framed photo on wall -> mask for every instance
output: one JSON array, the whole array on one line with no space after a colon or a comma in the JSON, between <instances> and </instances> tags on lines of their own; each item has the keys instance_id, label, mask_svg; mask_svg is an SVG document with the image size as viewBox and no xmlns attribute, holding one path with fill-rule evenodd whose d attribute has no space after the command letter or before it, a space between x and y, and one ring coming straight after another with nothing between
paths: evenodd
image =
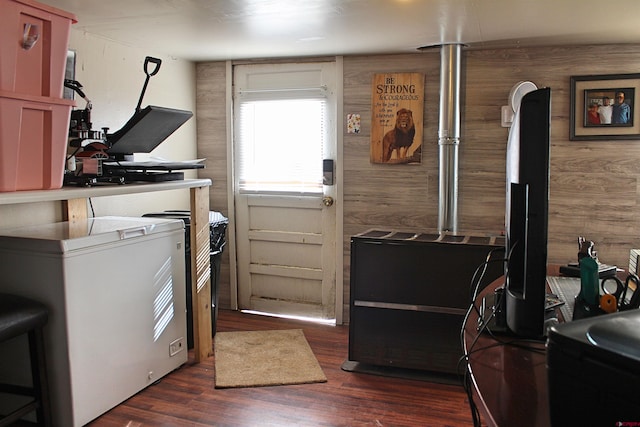
<instances>
[{"instance_id":1,"label":"framed photo on wall","mask_svg":"<svg viewBox=\"0 0 640 427\"><path fill-rule=\"evenodd\" d=\"M607 75L571 76L570 81L570 140L605 140L628 139L640 139L640 105L635 105L640 101L635 98L640 95L640 74L614 74Z\"/></svg>"}]
</instances>

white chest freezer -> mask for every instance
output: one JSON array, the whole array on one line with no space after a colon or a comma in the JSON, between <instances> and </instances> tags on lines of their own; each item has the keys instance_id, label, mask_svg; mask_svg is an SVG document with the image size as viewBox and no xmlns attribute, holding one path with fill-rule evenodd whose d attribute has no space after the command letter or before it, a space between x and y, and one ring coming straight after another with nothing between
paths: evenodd
<instances>
[{"instance_id":1,"label":"white chest freezer","mask_svg":"<svg viewBox=\"0 0 640 427\"><path fill-rule=\"evenodd\" d=\"M73 223L67 222L0 230L0 291L26 296L45 303L50 309L49 324L44 328L54 421L55 426L82 426L161 378L187 361L184 239L184 223L180 220L148 218L101 217ZM14 348L4 347L0 350L0 375L18 376L25 375L29 379L28 366L24 365L24 375L14 368L26 357Z\"/></svg>"}]
</instances>

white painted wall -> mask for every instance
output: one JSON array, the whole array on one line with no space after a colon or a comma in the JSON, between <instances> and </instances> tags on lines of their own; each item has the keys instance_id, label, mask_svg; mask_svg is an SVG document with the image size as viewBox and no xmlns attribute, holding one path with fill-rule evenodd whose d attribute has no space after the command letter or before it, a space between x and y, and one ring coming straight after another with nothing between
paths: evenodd
<instances>
[{"instance_id":1,"label":"white painted wall","mask_svg":"<svg viewBox=\"0 0 640 427\"><path fill-rule=\"evenodd\" d=\"M146 77L143 66L146 55L162 59L160 71L150 79L141 108L152 105L189 110L195 112L195 63L119 44L72 29L69 44L70 49L76 51L76 80L82 84L84 91L93 104L92 119L94 129L109 127L111 132L118 130L134 113ZM92 200L96 216L111 215L127 215L134 216L166 209L189 209L189 192L182 190L166 192L97 198ZM38 222L50 222L62 220L62 214L58 202L5 206L0 206L0 227L9 227ZM152 155L174 160L196 159L196 115L154 150ZM196 171L185 171L186 178L196 178ZM77 108L85 108L85 101L78 97Z\"/></svg>"}]
</instances>

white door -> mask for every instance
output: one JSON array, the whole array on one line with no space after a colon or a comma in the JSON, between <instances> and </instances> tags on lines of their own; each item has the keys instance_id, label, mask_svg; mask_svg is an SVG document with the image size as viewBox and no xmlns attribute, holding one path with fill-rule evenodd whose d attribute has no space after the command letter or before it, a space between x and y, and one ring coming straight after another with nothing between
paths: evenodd
<instances>
[{"instance_id":1,"label":"white door","mask_svg":"<svg viewBox=\"0 0 640 427\"><path fill-rule=\"evenodd\" d=\"M335 277L336 207L332 204L336 193L336 186L330 184L331 176L327 176L323 184L323 164L330 170L336 153L336 129L335 62L322 63L238 65L234 67L234 183L238 292L238 308L271 313L335 320Z\"/></svg>"}]
</instances>

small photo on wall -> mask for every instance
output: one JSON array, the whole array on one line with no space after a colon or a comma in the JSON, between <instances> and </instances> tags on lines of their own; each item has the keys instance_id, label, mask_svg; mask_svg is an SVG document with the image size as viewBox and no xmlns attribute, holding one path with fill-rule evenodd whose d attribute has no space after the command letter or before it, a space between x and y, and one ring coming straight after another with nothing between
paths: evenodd
<instances>
[{"instance_id":1,"label":"small photo on wall","mask_svg":"<svg viewBox=\"0 0 640 427\"><path fill-rule=\"evenodd\" d=\"M360 129L361 123L360 114L359 114L349 113L351 114L347 114L347 133L353 133L355 134L360 133Z\"/></svg>"}]
</instances>

